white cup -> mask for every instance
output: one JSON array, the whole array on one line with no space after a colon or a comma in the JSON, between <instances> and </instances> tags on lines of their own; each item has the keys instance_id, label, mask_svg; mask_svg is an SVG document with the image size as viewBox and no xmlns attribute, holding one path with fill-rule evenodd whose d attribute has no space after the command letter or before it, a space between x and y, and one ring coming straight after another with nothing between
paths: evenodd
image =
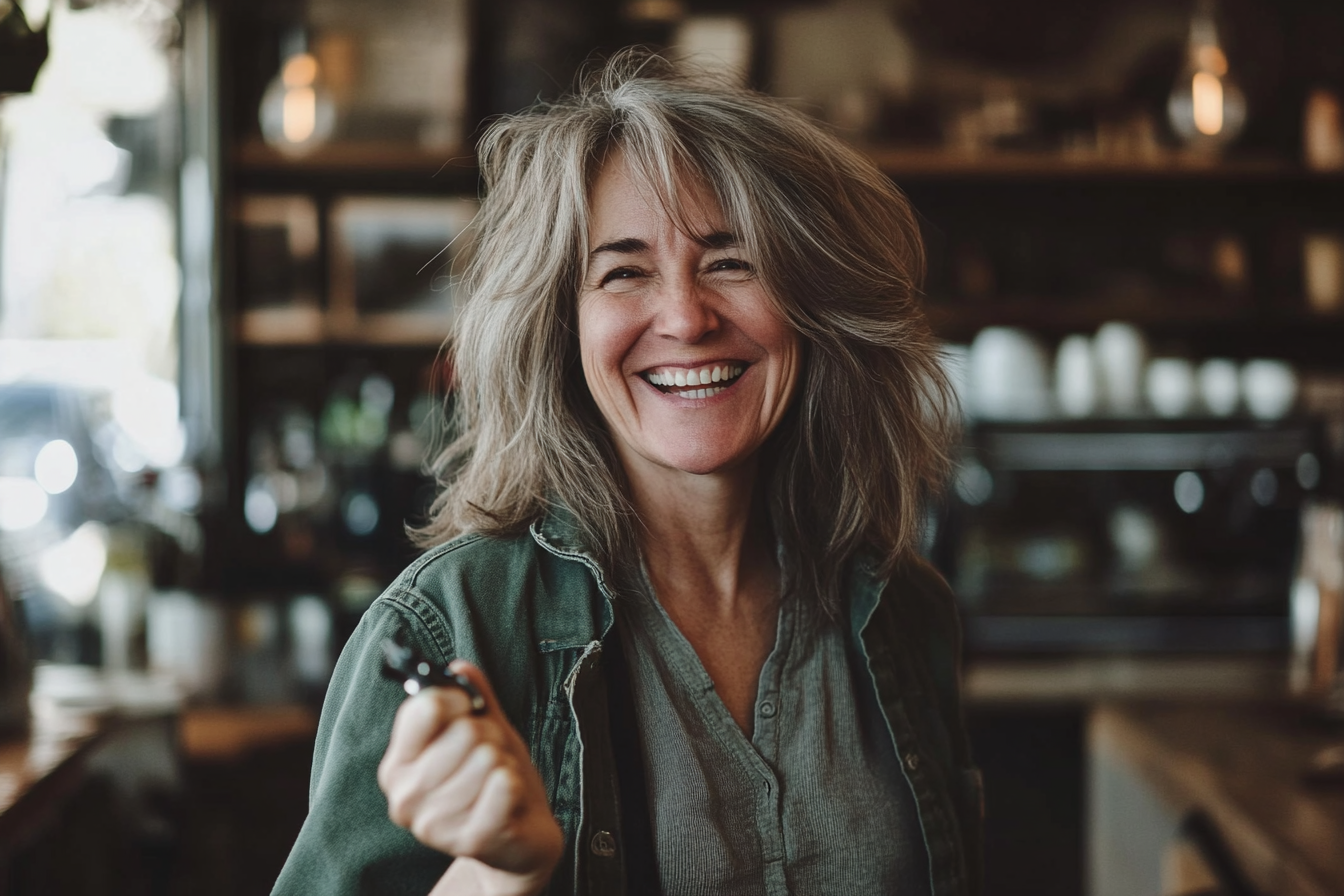
<instances>
[{"instance_id":1,"label":"white cup","mask_svg":"<svg viewBox=\"0 0 1344 896\"><path fill-rule=\"evenodd\" d=\"M1188 414L1192 408L1196 392L1196 376L1192 363L1184 358L1167 357L1153 359L1148 365L1145 379L1146 395L1149 405L1158 416L1169 418L1180 417Z\"/></svg>"},{"instance_id":2,"label":"white cup","mask_svg":"<svg viewBox=\"0 0 1344 896\"><path fill-rule=\"evenodd\" d=\"M1253 359L1245 363L1241 370L1241 388L1248 409L1254 418L1272 420L1281 418L1291 411L1296 401L1298 389L1298 379L1294 368L1285 361L1268 359Z\"/></svg>"},{"instance_id":3,"label":"white cup","mask_svg":"<svg viewBox=\"0 0 1344 896\"><path fill-rule=\"evenodd\" d=\"M1201 364L1198 371L1198 377L1200 396L1206 410L1214 416L1223 417L1232 415L1236 410L1240 400L1241 393L1238 368L1235 362L1226 358L1209 358Z\"/></svg>"},{"instance_id":4,"label":"white cup","mask_svg":"<svg viewBox=\"0 0 1344 896\"><path fill-rule=\"evenodd\" d=\"M1146 340L1140 330L1132 324L1120 322L1108 322L1099 328L1093 340L1093 349L1096 369L1099 375L1100 392L1105 410L1118 415L1136 415L1142 407L1144 370L1148 350Z\"/></svg>"},{"instance_id":5,"label":"white cup","mask_svg":"<svg viewBox=\"0 0 1344 896\"><path fill-rule=\"evenodd\" d=\"M1086 417L1095 412L1098 401L1098 379L1095 367L1091 342L1087 336L1075 333L1062 340L1057 350L1055 362L1055 392L1056 402L1061 412L1070 417Z\"/></svg>"},{"instance_id":6,"label":"white cup","mask_svg":"<svg viewBox=\"0 0 1344 896\"><path fill-rule=\"evenodd\" d=\"M1046 352L1033 334L1021 329L1009 327L987 327L977 335L970 348L967 383L972 415L982 419L1019 420L1034 420L1048 417L1050 408Z\"/></svg>"}]
</instances>

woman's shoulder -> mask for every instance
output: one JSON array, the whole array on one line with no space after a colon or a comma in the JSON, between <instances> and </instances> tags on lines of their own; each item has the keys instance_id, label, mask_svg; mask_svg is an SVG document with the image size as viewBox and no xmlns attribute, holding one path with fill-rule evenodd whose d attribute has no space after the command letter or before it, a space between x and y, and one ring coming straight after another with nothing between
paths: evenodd
<instances>
[{"instance_id":1,"label":"woman's shoulder","mask_svg":"<svg viewBox=\"0 0 1344 896\"><path fill-rule=\"evenodd\" d=\"M540 637L551 637L558 626L572 637L588 637L599 625L603 596L594 565L587 556L557 551L536 534L537 526L505 536L468 532L426 550L390 583L369 611L376 615L388 613L402 617L444 641L459 644L463 638L518 636L520 627L529 628Z\"/></svg>"},{"instance_id":2,"label":"woman's shoulder","mask_svg":"<svg viewBox=\"0 0 1344 896\"><path fill-rule=\"evenodd\" d=\"M477 532L467 532L427 549L407 566L387 587L381 599L402 602L424 599L473 599L481 596L482 588L499 598L517 592L516 585L536 574L540 548L525 529L519 533L504 535L490 535Z\"/></svg>"}]
</instances>

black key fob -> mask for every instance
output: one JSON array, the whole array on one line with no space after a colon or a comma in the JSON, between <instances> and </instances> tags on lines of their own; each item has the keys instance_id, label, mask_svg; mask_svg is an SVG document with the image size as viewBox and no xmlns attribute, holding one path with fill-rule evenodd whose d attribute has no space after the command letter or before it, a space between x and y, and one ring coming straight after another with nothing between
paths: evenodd
<instances>
[{"instance_id":1,"label":"black key fob","mask_svg":"<svg viewBox=\"0 0 1344 896\"><path fill-rule=\"evenodd\" d=\"M469 679L446 668L434 665L412 648L400 645L390 637L381 642L385 660L382 671L384 677L400 682L408 695L413 695L428 687L455 687L464 691L470 699L470 714L480 715L486 712L485 699Z\"/></svg>"}]
</instances>

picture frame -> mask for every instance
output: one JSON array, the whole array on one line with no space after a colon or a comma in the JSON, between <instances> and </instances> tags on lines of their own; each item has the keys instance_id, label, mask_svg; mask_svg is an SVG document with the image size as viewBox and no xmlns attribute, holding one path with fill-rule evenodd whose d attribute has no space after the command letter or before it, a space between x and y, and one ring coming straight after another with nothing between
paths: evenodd
<instances>
[{"instance_id":1,"label":"picture frame","mask_svg":"<svg viewBox=\"0 0 1344 896\"><path fill-rule=\"evenodd\" d=\"M238 311L237 328L239 340L246 344L279 344L319 342L325 330L319 294L319 257L320 227L318 207L311 197L303 195L271 195L251 194L241 197L234 208L234 234L237 256L235 291Z\"/></svg>"},{"instance_id":2,"label":"picture frame","mask_svg":"<svg viewBox=\"0 0 1344 896\"><path fill-rule=\"evenodd\" d=\"M468 239L463 238L480 207L477 199L465 197L424 198L376 197L342 197L331 204L330 298L327 322L331 339L388 344L438 344L447 336L455 311L457 283Z\"/></svg>"}]
</instances>

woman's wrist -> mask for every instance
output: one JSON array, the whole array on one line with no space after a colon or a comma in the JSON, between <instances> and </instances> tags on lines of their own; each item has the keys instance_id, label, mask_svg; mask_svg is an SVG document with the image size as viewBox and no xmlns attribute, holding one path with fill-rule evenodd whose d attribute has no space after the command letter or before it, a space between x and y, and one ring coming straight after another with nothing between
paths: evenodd
<instances>
[{"instance_id":1,"label":"woman's wrist","mask_svg":"<svg viewBox=\"0 0 1344 896\"><path fill-rule=\"evenodd\" d=\"M430 896L538 896L546 887L557 863L553 863L546 870L525 874L503 871L472 858L459 858L454 860L431 892Z\"/></svg>"}]
</instances>

